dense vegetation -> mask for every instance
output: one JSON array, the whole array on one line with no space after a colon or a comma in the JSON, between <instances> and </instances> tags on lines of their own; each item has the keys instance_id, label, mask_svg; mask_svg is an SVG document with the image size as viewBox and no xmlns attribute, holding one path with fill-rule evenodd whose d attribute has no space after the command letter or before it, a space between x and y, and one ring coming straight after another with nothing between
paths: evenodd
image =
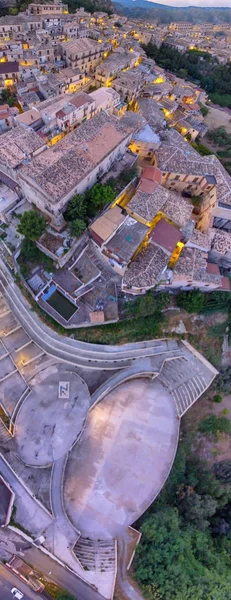
<instances>
[{"instance_id":1,"label":"dense vegetation","mask_svg":"<svg viewBox=\"0 0 231 600\"><path fill-rule=\"evenodd\" d=\"M3 89L1 92L0 101L0 105L6 103L11 107L15 106L17 103L17 99L16 95L12 92L12 90L7 89Z\"/></svg>"},{"instance_id":2,"label":"dense vegetation","mask_svg":"<svg viewBox=\"0 0 231 600\"><path fill-rule=\"evenodd\" d=\"M76 194L69 202L65 213L64 214L65 218L70 224L71 233L77 237L82 233L96 213L105 206L113 201L115 197L115 191L110 185L97 183L91 189L87 190L82 194Z\"/></svg>"},{"instance_id":3,"label":"dense vegetation","mask_svg":"<svg viewBox=\"0 0 231 600\"><path fill-rule=\"evenodd\" d=\"M22 276L26 279L30 274L33 266L38 265L43 265L47 271L54 271L54 264L51 258L49 257L41 251L39 249L34 242L26 238L22 242L21 248L20 255L18 259L18 262Z\"/></svg>"},{"instance_id":4,"label":"dense vegetation","mask_svg":"<svg viewBox=\"0 0 231 600\"><path fill-rule=\"evenodd\" d=\"M228 134L223 126L219 127L214 129L209 130L207 134L208 139L212 141L215 144L221 147L228 146L230 150L231 142L231 134ZM231 152L230 155L231 157Z\"/></svg>"},{"instance_id":5,"label":"dense vegetation","mask_svg":"<svg viewBox=\"0 0 231 600\"><path fill-rule=\"evenodd\" d=\"M183 309L189 313L203 313L212 313L218 311L226 311L231 314L231 294L224 292L219 291L215 291L208 293L204 293L199 290L193 290L191 291L179 291L176 297L176 302L179 307Z\"/></svg>"},{"instance_id":6,"label":"dense vegetation","mask_svg":"<svg viewBox=\"0 0 231 600\"><path fill-rule=\"evenodd\" d=\"M159 48L151 42L144 47L147 56L153 58L157 64L167 70L177 74L178 76L192 81L202 86L208 93L210 98L214 103L231 108L231 63L220 65L215 57L212 57L209 53L193 50L189 50L182 53L176 49L163 43Z\"/></svg>"},{"instance_id":7,"label":"dense vegetation","mask_svg":"<svg viewBox=\"0 0 231 600\"><path fill-rule=\"evenodd\" d=\"M37 211L32 209L32 210L27 211L20 216L20 222L17 228L18 232L23 235L29 240L33 241L33 242L37 240L45 231L46 227L46 221L44 217Z\"/></svg>"},{"instance_id":8,"label":"dense vegetation","mask_svg":"<svg viewBox=\"0 0 231 600\"><path fill-rule=\"evenodd\" d=\"M222 126L215 128L208 131L206 136L208 141L215 150L217 155L219 159L230 175L231 175L231 134L227 133L226 129ZM219 149L216 148L218 145Z\"/></svg>"},{"instance_id":9,"label":"dense vegetation","mask_svg":"<svg viewBox=\"0 0 231 600\"><path fill-rule=\"evenodd\" d=\"M211 472L205 464L191 453L190 442L186 439L180 445L170 477L160 495L138 524L142 533L142 540L137 549L134 564L136 578L143 590L145 597L151 600L227 600L230 596L231 572L231 465L229 461L217 464L215 472ZM222 417L226 422L230 425L230 421Z\"/></svg>"}]
</instances>

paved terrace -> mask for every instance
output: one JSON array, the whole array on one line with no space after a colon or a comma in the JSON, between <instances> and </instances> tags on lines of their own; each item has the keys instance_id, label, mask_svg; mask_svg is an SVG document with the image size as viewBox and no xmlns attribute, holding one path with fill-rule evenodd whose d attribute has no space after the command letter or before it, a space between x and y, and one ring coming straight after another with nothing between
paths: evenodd
<instances>
[{"instance_id":1,"label":"paved terrace","mask_svg":"<svg viewBox=\"0 0 231 600\"><path fill-rule=\"evenodd\" d=\"M159 492L170 471L178 443L179 423L171 396L162 385L155 380L136 380L122 384L113 391L90 412L88 419L87 426L81 440L70 453L65 474L64 494L66 509L71 520L84 536L96 540L105 540L114 538L143 513Z\"/></svg>"}]
</instances>

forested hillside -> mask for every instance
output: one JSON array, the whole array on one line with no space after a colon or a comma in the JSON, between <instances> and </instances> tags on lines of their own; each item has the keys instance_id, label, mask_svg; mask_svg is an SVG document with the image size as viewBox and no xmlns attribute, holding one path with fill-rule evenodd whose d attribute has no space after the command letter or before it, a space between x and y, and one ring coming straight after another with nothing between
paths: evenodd
<instances>
[{"instance_id":1,"label":"forested hillside","mask_svg":"<svg viewBox=\"0 0 231 600\"><path fill-rule=\"evenodd\" d=\"M148 57L153 58L158 65L169 71L177 74L178 76L197 83L208 92L210 99L216 104L231 108L231 63L224 65L220 65L215 57L212 57L209 53L192 50L182 53L168 45L162 44L160 48L151 43L147 45L143 46Z\"/></svg>"},{"instance_id":2,"label":"forested hillside","mask_svg":"<svg viewBox=\"0 0 231 600\"><path fill-rule=\"evenodd\" d=\"M198 458L190 453L190 445L188 441L183 441L180 446L171 474L165 487L158 498L138 524L142 533L142 538L136 552L134 565L136 578L147 600L226 600L230 599L231 578L231 462L218 463L213 472ZM220 417L228 427L231 431L231 422L224 417ZM208 417L204 422L208 430L212 431L212 423L208 424Z\"/></svg>"}]
</instances>

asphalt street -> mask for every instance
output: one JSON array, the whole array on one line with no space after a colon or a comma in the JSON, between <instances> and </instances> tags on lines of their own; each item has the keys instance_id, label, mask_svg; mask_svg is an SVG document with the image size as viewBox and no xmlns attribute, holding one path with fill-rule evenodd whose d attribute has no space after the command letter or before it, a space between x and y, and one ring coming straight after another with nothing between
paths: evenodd
<instances>
[{"instance_id":1,"label":"asphalt street","mask_svg":"<svg viewBox=\"0 0 231 600\"><path fill-rule=\"evenodd\" d=\"M24 552L24 561L33 566L35 570L43 573L46 578L51 580L59 586L67 590L78 600L104 600L103 596L101 595L78 577L67 568L62 566L34 546ZM37 596L37 600L42 597L41 596ZM0 600L2 600L1 595Z\"/></svg>"},{"instance_id":2,"label":"asphalt street","mask_svg":"<svg viewBox=\"0 0 231 600\"><path fill-rule=\"evenodd\" d=\"M16 588L21 591L24 595L22 600L38 600L38 597L43 600L44 596L40 594L39 595L34 592L24 583L17 577L13 574L0 563L0 600L13 600L13 596L11 593L12 588Z\"/></svg>"},{"instance_id":3,"label":"asphalt street","mask_svg":"<svg viewBox=\"0 0 231 600\"><path fill-rule=\"evenodd\" d=\"M94 369L107 369L124 368L131 365L131 360L143 358L164 352L161 341L152 340L127 344L120 346L107 346L89 343L76 340L62 336L47 327L30 308L28 304L23 297L19 289L13 281L0 259L0 288L15 316L32 339L46 352L51 355L73 364L87 368Z\"/></svg>"}]
</instances>

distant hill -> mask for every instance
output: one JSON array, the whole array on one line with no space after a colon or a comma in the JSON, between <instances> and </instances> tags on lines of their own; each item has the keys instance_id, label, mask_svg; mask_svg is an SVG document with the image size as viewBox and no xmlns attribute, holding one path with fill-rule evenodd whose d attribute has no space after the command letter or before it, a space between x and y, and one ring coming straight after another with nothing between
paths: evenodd
<instances>
[{"instance_id":1,"label":"distant hill","mask_svg":"<svg viewBox=\"0 0 231 600\"><path fill-rule=\"evenodd\" d=\"M131 18L138 18L155 19L162 23L168 23L175 21L191 22L197 24L202 22L221 23L231 23L231 8L225 7L194 7L190 6L182 8L183 7L174 7L145 0L119 0L119 2L113 2L115 11Z\"/></svg>"},{"instance_id":2,"label":"distant hill","mask_svg":"<svg viewBox=\"0 0 231 600\"><path fill-rule=\"evenodd\" d=\"M85 8L85 10L90 12L92 13L97 11L101 11L106 12L109 14L112 14L114 10L113 4L112 4L111 0L63 0L64 2L68 4L69 13L70 12L75 12L75 10L81 7Z\"/></svg>"}]
</instances>

